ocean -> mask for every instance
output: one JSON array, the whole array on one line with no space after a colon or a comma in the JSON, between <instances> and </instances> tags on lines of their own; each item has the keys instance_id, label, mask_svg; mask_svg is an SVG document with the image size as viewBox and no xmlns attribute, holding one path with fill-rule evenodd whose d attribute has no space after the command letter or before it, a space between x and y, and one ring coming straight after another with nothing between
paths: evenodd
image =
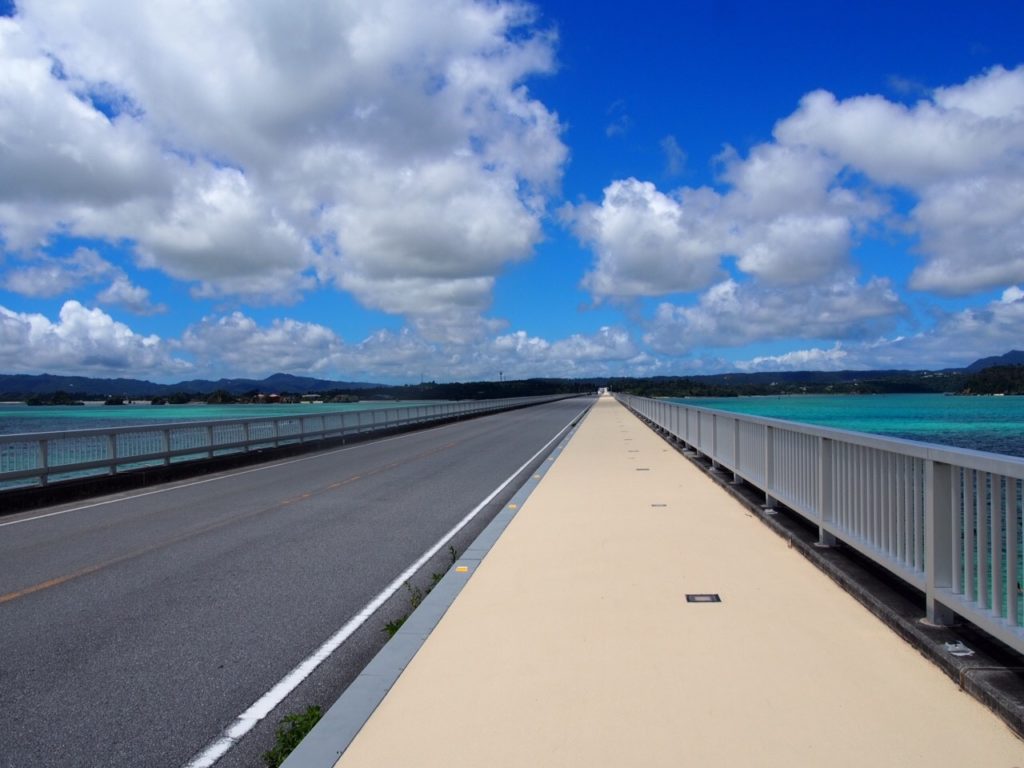
<instances>
[{"instance_id":1,"label":"ocean","mask_svg":"<svg viewBox=\"0 0 1024 768\"><path fill-rule=\"evenodd\" d=\"M974 396L949 396L938 394L899 394L895 395L806 395L717 398L669 399L685 404L856 431L890 436L1024 457L1024 397Z\"/></svg>"}]
</instances>

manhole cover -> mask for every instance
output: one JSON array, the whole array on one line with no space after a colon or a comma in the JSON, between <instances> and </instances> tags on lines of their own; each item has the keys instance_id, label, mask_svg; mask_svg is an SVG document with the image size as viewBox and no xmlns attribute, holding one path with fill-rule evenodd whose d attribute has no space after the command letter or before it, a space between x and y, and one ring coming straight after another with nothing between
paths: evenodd
<instances>
[{"instance_id":1,"label":"manhole cover","mask_svg":"<svg viewBox=\"0 0 1024 768\"><path fill-rule=\"evenodd\" d=\"M686 601L689 603L717 603L721 602L720 596L716 593L700 593L696 594L686 594Z\"/></svg>"}]
</instances>

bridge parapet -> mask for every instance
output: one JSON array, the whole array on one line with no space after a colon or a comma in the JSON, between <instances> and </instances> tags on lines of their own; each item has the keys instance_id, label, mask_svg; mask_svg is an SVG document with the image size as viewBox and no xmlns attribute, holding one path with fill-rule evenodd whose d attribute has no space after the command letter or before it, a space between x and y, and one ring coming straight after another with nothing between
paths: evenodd
<instances>
[{"instance_id":1,"label":"bridge parapet","mask_svg":"<svg viewBox=\"0 0 1024 768\"><path fill-rule=\"evenodd\" d=\"M617 400L670 438L707 457L714 464L764 492L768 512L780 503L816 525L822 545L841 541L925 594L927 620L937 624L950 624L957 614L1017 651L1024 653L1024 595L1021 588L1024 550L1022 516L1024 492L1024 460L1015 457L783 421L617 393Z\"/></svg>"},{"instance_id":2,"label":"bridge parapet","mask_svg":"<svg viewBox=\"0 0 1024 768\"><path fill-rule=\"evenodd\" d=\"M557 395L401 405L362 410L340 411L250 419L199 421L51 432L0 435L0 490L47 485L54 482L91 476L113 475L122 472L179 462L194 461L229 455L405 428L539 404L565 398L570 395Z\"/></svg>"}]
</instances>

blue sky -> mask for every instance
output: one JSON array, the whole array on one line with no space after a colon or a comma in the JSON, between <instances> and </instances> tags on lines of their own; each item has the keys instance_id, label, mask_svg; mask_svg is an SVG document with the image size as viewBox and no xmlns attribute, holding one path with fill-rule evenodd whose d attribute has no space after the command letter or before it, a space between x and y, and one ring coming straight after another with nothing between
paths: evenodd
<instances>
[{"instance_id":1,"label":"blue sky","mask_svg":"<svg viewBox=\"0 0 1024 768\"><path fill-rule=\"evenodd\" d=\"M1021 346L1024 310L1024 5L1004 2L958 3L543 2L531 4L444 2L230 2L185 10L170 0L134 4L99 0L0 1L0 332L0 371L174 379L287 373L398 382L506 377L685 374L732 370L948 367Z\"/></svg>"}]
</instances>

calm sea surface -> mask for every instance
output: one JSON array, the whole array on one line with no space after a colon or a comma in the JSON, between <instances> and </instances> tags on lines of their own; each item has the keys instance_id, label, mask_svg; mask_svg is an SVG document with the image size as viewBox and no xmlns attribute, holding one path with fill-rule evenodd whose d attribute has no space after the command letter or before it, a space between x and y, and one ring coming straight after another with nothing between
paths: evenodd
<instances>
[{"instance_id":1,"label":"calm sea surface","mask_svg":"<svg viewBox=\"0 0 1024 768\"><path fill-rule=\"evenodd\" d=\"M910 394L906 395L818 395L763 397L672 399L686 404L844 429L899 437L1024 457L1024 397L967 397Z\"/></svg>"},{"instance_id":2,"label":"calm sea surface","mask_svg":"<svg viewBox=\"0 0 1024 768\"><path fill-rule=\"evenodd\" d=\"M343 412L415 405L424 403L404 401L400 402L367 402L348 404L315 404L215 405L200 404L155 406L147 404L136 404L120 406L89 405L81 406L28 406L20 403L0 405L0 434L55 431L193 421L280 417L296 415L315 415L331 412Z\"/></svg>"}]
</instances>

